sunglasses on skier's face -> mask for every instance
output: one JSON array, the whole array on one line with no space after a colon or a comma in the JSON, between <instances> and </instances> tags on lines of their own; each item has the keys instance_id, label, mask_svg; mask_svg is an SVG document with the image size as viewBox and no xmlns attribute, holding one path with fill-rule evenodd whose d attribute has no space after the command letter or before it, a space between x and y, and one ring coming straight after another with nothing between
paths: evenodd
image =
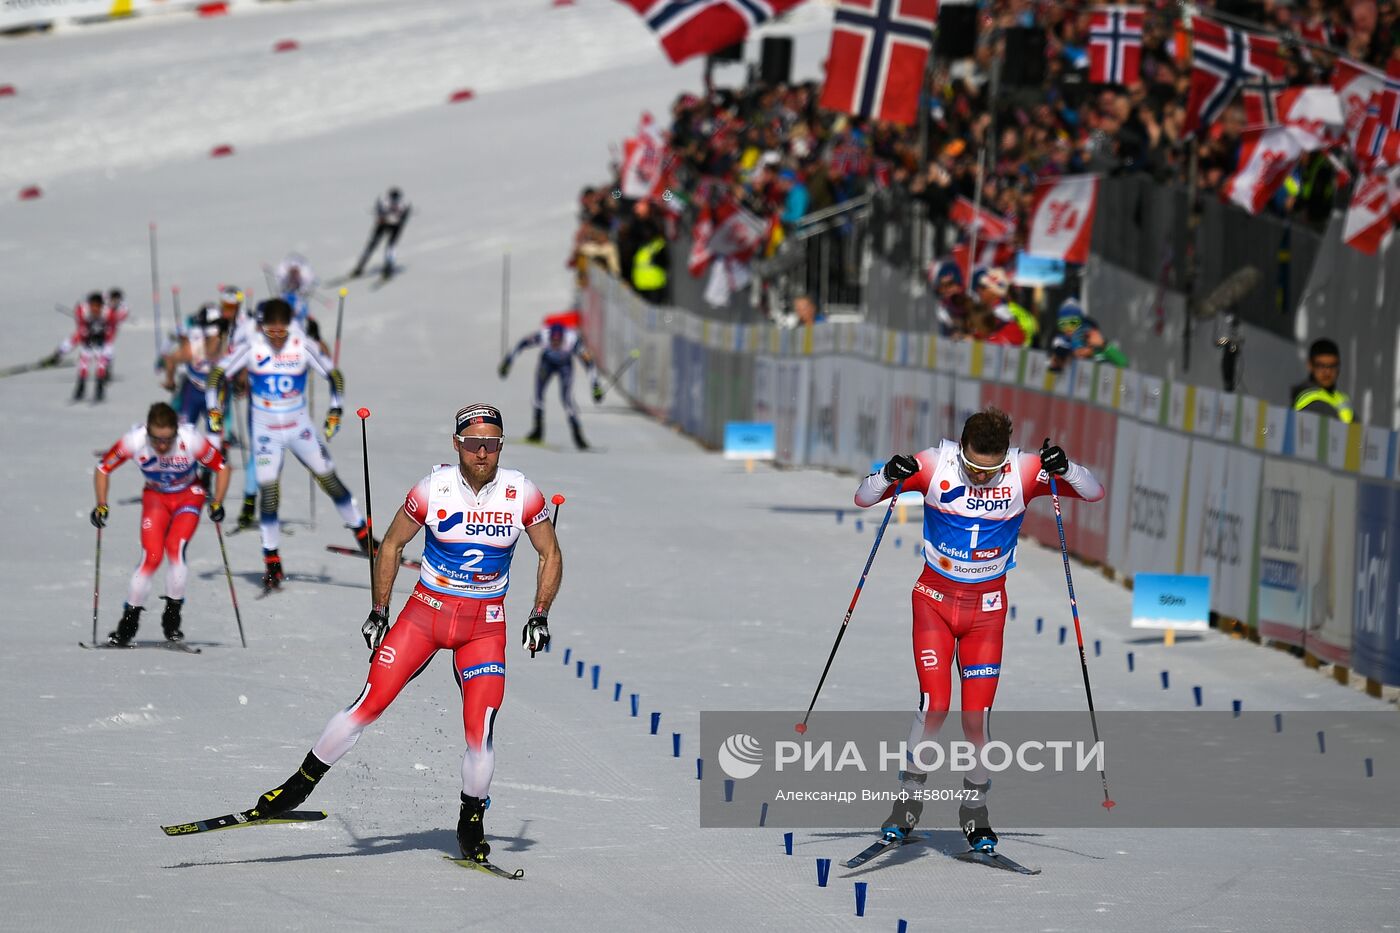
<instances>
[{"instance_id":1,"label":"sunglasses on skier's face","mask_svg":"<svg viewBox=\"0 0 1400 933\"><path fill-rule=\"evenodd\" d=\"M1003 471L1006 467L1010 459L1010 450L1004 453L1000 462L993 465L989 465L978 463L969 459L965 447L960 452L960 459L963 470L967 473L970 478L983 483L987 482L991 477ZM975 456L989 456L980 454Z\"/></svg>"},{"instance_id":2,"label":"sunglasses on skier's face","mask_svg":"<svg viewBox=\"0 0 1400 933\"><path fill-rule=\"evenodd\" d=\"M170 447L175 442L177 435L177 431L167 435L159 435L152 433L148 430L148 439L152 446L157 448L164 449Z\"/></svg>"},{"instance_id":3,"label":"sunglasses on skier's face","mask_svg":"<svg viewBox=\"0 0 1400 933\"><path fill-rule=\"evenodd\" d=\"M462 446L464 453L475 453L483 449L487 455L498 453L501 449L504 441L503 437L454 435L455 439Z\"/></svg>"}]
</instances>

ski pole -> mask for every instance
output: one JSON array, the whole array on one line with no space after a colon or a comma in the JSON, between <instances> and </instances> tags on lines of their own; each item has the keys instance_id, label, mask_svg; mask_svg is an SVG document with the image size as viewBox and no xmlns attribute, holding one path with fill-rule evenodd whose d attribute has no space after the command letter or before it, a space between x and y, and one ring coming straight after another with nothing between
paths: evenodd
<instances>
[{"instance_id":1,"label":"ski pole","mask_svg":"<svg viewBox=\"0 0 1400 933\"><path fill-rule=\"evenodd\" d=\"M344 287L340 287L339 292L335 338L333 352L333 365L338 368L339 359L341 347L341 339L345 299L348 293L348 289Z\"/></svg>"},{"instance_id":2,"label":"ski pole","mask_svg":"<svg viewBox=\"0 0 1400 933\"><path fill-rule=\"evenodd\" d=\"M96 532L95 573L93 615L92 643L95 647L97 643L100 583L100 567L102 532L102 527L98 526Z\"/></svg>"},{"instance_id":3,"label":"ski pole","mask_svg":"<svg viewBox=\"0 0 1400 933\"><path fill-rule=\"evenodd\" d=\"M160 322L160 292L158 274L157 247L157 226L155 222L149 222L149 244L152 290L154 350L158 362L160 358L161 337Z\"/></svg>"},{"instance_id":4,"label":"ski pole","mask_svg":"<svg viewBox=\"0 0 1400 933\"><path fill-rule=\"evenodd\" d=\"M614 373L607 384L601 390L599 396L600 400L604 396L615 386L623 374L634 363L640 358L642 352L638 349L633 349L629 354L628 358L622 364Z\"/></svg>"},{"instance_id":5,"label":"ski pole","mask_svg":"<svg viewBox=\"0 0 1400 933\"><path fill-rule=\"evenodd\" d=\"M366 422L371 413L367 407L362 407L357 410L357 414L360 419L362 431L362 450L366 505L366 529L368 541L371 587L371 601L373 604L374 571L376 554L375 549L375 539L373 534L369 460L368 458Z\"/></svg>"},{"instance_id":6,"label":"ski pole","mask_svg":"<svg viewBox=\"0 0 1400 933\"><path fill-rule=\"evenodd\" d=\"M1096 745L1100 742L1081 627L1074 590L1064 530L1063 518L1054 475L1049 473L1049 483L1069 597L1087 701L1093 734ZM1103 806L1111 811L1115 803L1110 796L1105 770L1101 766L1099 772L1102 783L1104 798ZM1045 446L1049 446L1049 437L1045 442Z\"/></svg>"},{"instance_id":7,"label":"ski pole","mask_svg":"<svg viewBox=\"0 0 1400 933\"><path fill-rule=\"evenodd\" d=\"M508 336L509 322L510 261L510 255L508 250L503 256L501 296L501 355L503 359L509 351L509 340Z\"/></svg>"},{"instance_id":8,"label":"ski pole","mask_svg":"<svg viewBox=\"0 0 1400 933\"><path fill-rule=\"evenodd\" d=\"M175 332L178 338L185 336L185 328L181 310L180 299L180 289L178 285L171 285L172 301L172 313L175 325Z\"/></svg>"},{"instance_id":9,"label":"ski pole","mask_svg":"<svg viewBox=\"0 0 1400 933\"><path fill-rule=\"evenodd\" d=\"M314 474L308 471L309 491L310 526L313 531L316 526L316 480ZM312 424L316 424L315 405L315 382L311 381L308 387L308 411Z\"/></svg>"},{"instance_id":10,"label":"ski pole","mask_svg":"<svg viewBox=\"0 0 1400 933\"><path fill-rule=\"evenodd\" d=\"M220 522L215 522L216 535L218 539L231 598L242 646L246 649L247 645L238 604L225 544Z\"/></svg>"},{"instance_id":11,"label":"ski pole","mask_svg":"<svg viewBox=\"0 0 1400 933\"><path fill-rule=\"evenodd\" d=\"M803 720L794 727L799 734L805 734L808 720L818 697L853 613L885 531L905 481L901 480L896 486L889 505L881 523L851 601L842 622L818 684Z\"/></svg>"}]
</instances>

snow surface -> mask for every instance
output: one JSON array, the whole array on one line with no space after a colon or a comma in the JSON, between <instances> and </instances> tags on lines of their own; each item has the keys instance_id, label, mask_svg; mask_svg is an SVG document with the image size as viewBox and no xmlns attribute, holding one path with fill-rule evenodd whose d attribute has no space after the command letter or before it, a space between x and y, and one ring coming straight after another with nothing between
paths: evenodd
<instances>
[{"instance_id":1,"label":"snow surface","mask_svg":"<svg viewBox=\"0 0 1400 933\"><path fill-rule=\"evenodd\" d=\"M1 381L0 511L8 526L0 577L8 623L0 721L8 747L0 765L0 899L4 929L522 929L882 929L1089 930L1394 930L1399 889L1395 831L1006 831L1004 849L1045 872L1017 878L945 859L958 843L950 827L858 877L871 885L866 917L855 919L850 874L837 866L828 889L815 887L814 857L847 858L869 838L855 832L798 832L793 857L783 855L781 829L699 830L694 762L700 709L805 707L872 539L821 510L848 506L856 480L813 471L743 470L611 400L583 413L597 456L508 445L505 462L568 498L560 519L566 583L552 615L555 651L532 660L513 643L488 828L500 863L528 871L524 882L506 883L450 866L462 744L458 692L442 659L409 687L309 801L332 812L327 822L166 839L157 826L241 809L293 771L331 713L357 696L365 669L366 565L322 550L350 539L322 497L316 530L295 523L281 551L294 581L282 595L255 602L256 538L229 539L250 648L240 649L212 528L204 524L192 544L186 633L205 653L86 652L93 567L91 459L161 395L150 375L147 222L159 222L162 284L182 284L187 309L228 280L261 292L260 264L296 247L329 277L355 260L377 192L399 183L416 207L399 253L409 272L380 291L352 286L343 359L351 406L368 405L376 514L382 524L428 466L449 457L449 415L468 399L498 399L517 438L528 417L530 362L497 381L501 254L512 254L511 330L516 337L569 299L565 259L576 190L603 177L609 151L646 107L662 113L678 90L699 86L700 65L671 69L634 16L619 3L338 1L262 7L218 20L171 17L0 42L0 79L21 93L0 103L6 138L0 193L38 182L47 192L39 202L0 201L0 311L7 325L2 364L39 357L66 328L50 309L96 287L124 286L138 315L122 337L108 404L69 405L72 370L43 371ZM1213 709L1377 709L1381 704L1304 669L1291 658L1210 634L1169 648L1133 642L1126 591L1081 567L1076 581L1089 638L1104 641L1090 665L1101 709L1189 709L1196 683ZM908 590L918 568L913 527L892 527L822 696L821 708L902 709L915 699L908 643ZM1008 586L1019 617L1009 628L999 708L1083 708L1077 653L1051 640L1068 618L1059 554L1028 544ZM116 506L104 543L100 632L113 627L138 550L135 505ZM810 75L825 51L818 9L796 24L798 68ZM358 430L352 422L333 445L342 477L362 490ZM305 472L291 464L284 471L284 519L309 519ZM531 554L525 545L508 609L516 623L529 611ZM564 649L603 670L598 693L560 662ZM141 636L158 638L159 577ZM115 476L114 499L135 494L136 470ZM562 411L550 400L548 434L563 438ZM301 52L273 56L278 38L299 38ZM443 103L461 85L477 89L472 103ZM218 142L238 148L233 159L204 158ZM669 733L683 733L681 759L671 758ZM661 736L648 735L649 712L661 711ZM641 694L641 717L626 714L630 692ZM1162 691L1155 672L1168 666L1174 687Z\"/></svg>"}]
</instances>

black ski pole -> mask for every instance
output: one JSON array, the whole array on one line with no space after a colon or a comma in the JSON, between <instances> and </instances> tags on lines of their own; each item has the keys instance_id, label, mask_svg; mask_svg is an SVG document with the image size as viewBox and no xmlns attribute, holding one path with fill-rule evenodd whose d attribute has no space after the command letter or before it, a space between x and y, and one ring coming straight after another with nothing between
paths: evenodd
<instances>
[{"instance_id":1,"label":"black ski pole","mask_svg":"<svg viewBox=\"0 0 1400 933\"><path fill-rule=\"evenodd\" d=\"M794 727L799 734L805 734L808 720L813 709L853 613L885 531L904 484L902 479L896 486L889 505L881 523L849 606L841 625L811 702L802 721Z\"/></svg>"},{"instance_id":2,"label":"black ski pole","mask_svg":"<svg viewBox=\"0 0 1400 933\"><path fill-rule=\"evenodd\" d=\"M149 241L152 293L153 315L153 335L156 360L160 359L161 338L160 321L160 292L158 274L157 245L157 226L155 222L149 222Z\"/></svg>"},{"instance_id":3,"label":"black ski pole","mask_svg":"<svg viewBox=\"0 0 1400 933\"><path fill-rule=\"evenodd\" d=\"M629 354L628 358L622 364L614 373L607 384L600 390L599 397L600 401L616 384L629 367L639 359L642 352L638 349L633 349Z\"/></svg>"},{"instance_id":4,"label":"black ski pole","mask_svg":"<svg viewBox=\"0 0 1400 933\"><path fill-rule=\"evenodd\" d=\"M1054 475L1049 473L1049 483L1058 532L1059 540L1079 654L1084 685L1093 734L1096 745L1100 743L1085 651L1076 599L1073 586L1060 503ZM1105 770L1101 766L1099 770L1104 797L1103 806L1111 811L1115 803L1110 796ZM1049 446L1049 437L1045 442L1045 446Z\"/></svg>"},{"instance_id":5,"label":"black ski pole","mask_svg":"<svg viewBox=\"0 0 1400 933\"><path fill-rule=\"evenodd\" d=\"M95 573L94 591L92 643L95 647L97 643L100 583L100 567L102 532L102 527L98 526L96 532Z\"/></svg>"},{"instance_id":6,"label":"black ski pole","mask_svg":"<svg viewBox=\"0 0 1400 933\"><path fill-rule=\"evenodd\" d=\"M336 329L333 352L333 365L338 368L341 345L341 340L344 308L345 304L345 299L348 293L348 289L344 287L340 287L339 292Z\"/></svg>"},{"instance_id":7,"label":"black ski pole","mask_svg":"<svg viewBox=\"0 0 1400 933\"><path fill-rule=\"evenodd\" d=\"M220 522L214 523L220 548L234 612L242 646L246 649L247 645L243 627L241 621L241 615L237 601L235 588Z\"/></svg>"},{"instance_id":8,"label":"black ski pole","mask_svg":"<svg viewBox=\"0 0 1400 933\"><path fill-rule=\"evenodd\" d=\"M362 435L362 450L366 506L366 528L370 567L371 588L370 592L372 604L373 602L374 571L376 555L375 550L375 539L373 530L370 482L370 472L367 445L367 435L366 422L371 413L367 407L362 407L357 410L357 414L361 421Z\"/></svg>"}]
</instances>

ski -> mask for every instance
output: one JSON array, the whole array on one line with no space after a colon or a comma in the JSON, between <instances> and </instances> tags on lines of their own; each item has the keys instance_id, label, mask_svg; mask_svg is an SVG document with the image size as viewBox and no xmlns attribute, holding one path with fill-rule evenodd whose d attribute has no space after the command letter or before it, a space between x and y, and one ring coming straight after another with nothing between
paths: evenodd
<instances>
[{"instance_id":1,"label":"ski","mask_svg":"<svg viewBox=\"0 0 1400 933\"><path fill-rule=\"evenodd\" d=\"M449 855L443 855L444 859L465 868L470 868L508 880L521 880L524 876L524 869L518 869L511 872L489 861L458 858L454 858Z\"/></svg>"},{"instance_id":2,"label":"ski","mask_svg":"<svg viewBox=\"0 0 1400 933\"><path fill-rule=\"evenodd\" d=\"M79 641L80 647L91 650L113 649L164 648L174 651L193 654L202 653L202 649L180 642L167 641L163 642L135 642L124 645L113 645L105 643L91 644Z\"/></svg>"},{"instance_id":3,"label":"ski","mask_svg":"<svg viewBox=\"0 0 1400 933\"><path fill-rule=\"evenodd\" d=\"M858 854L847 860L844 864L846 868L855 868L868 862L888 850L900 847L915 841L919 838L915 835L909 834L902 838L886 836L872 844Z\"/></svg>"},{"instance_id":4,"label":"ski","mask_svg":"<svg viewBox=\"0 0 1400 933\"><path fill-rule=\"evenodd\" d=\"M12 376L19 375L44 368L41 363L24 363L0 369L0 378L6 378Z\"/></svg>"},{"instance_id":5,"label":"ski","mask_svg":"<svg viewBox=\"0 0 1400 933\"><path fill-rule=\"evenodd\" d=\"M326 545L327 551L348 556L357 557L368 559L368 555L358 548L352 548L347 546L331 545ZM422 565L420 561L407 558L403 558L399 561L401 566L414 570L420 570Z\"/></svg>"},{"instance_id":6,"label":"ski","mask_svg":"<svg viewBox=\"0 0 1400 933\"><path fill-rule=\"evenodd\" d=\"M953 857L961 861L985 865L991 867L1026 875L1037 875L1041 873L1041 869L1031 869L999 853L972 850L955 854Z\"/></svg>"},{"instance_id":7,"label":"ski","mask_svg":"<svg viewBox=\"0 0 1400 933\"><path fill-rule=\"evenodd\" d=\"M299 811L293 810L271 817L255 819L249 817L250 810L188 823L161 826L161 830L168 836L179 836L249 826L314 822L326 819L328 814L324 811Z\"/></svg>"}]
</instances>

